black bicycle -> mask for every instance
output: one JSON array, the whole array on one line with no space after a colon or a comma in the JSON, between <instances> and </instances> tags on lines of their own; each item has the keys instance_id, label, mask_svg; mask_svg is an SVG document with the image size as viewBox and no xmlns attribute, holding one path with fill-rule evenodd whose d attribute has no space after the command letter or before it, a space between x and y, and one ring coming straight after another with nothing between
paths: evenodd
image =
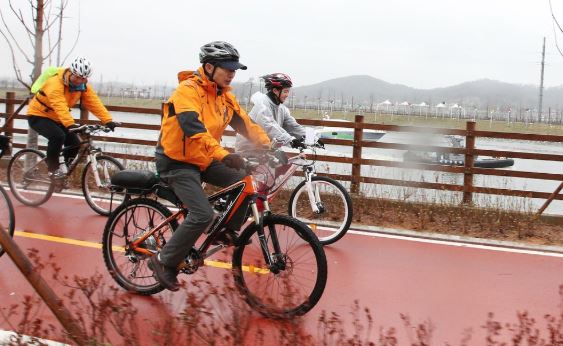
<instances>
[{"instance_id":1,"label":"black bicycle","mask_svg":"<svg viewBox=\"0 0 563 346\"><path fill-rule=\"evenodd\" d=\"M9 196L3 186L0 185L0 225L13 237L15 229L15 214L13 206ZM0 134L0 159L9 147L9 137ZM5 253L4 249L0 245L0 257Z\"/></svg>"},{"instance_id":2,"label":"black bicycle","mask_svg":"<svg viewBox=\"0 0 563 346\"><path fill-rule=\"evenodd\" d=\"M43 152L33 149L24 149L15 154L8 165L8 181L14 197L23 204L30 206L38 206L48 201L54 192L59 192L67 188L78 187L72 185L79 178L72 175L85 157L86 162L83 166L80 176L80 187L89 206L100 215L109 215L110 211L123 202L125 196L118 194L112 195L110 190L111 178L115 173L124 169L123 165L114 158L103 154L101 149L93 145L92 136L101 132L109 132L110 128L100 125L83 125L68 131L78 133L81 142L77 145L63 148L61 155L61 161L63 161L64 152L78 148L78 154L68 165L66 177L62 179L51 179L48 174L47 164L45 160L46 156Z\"/></svg>"},{"instance_id":3,"label":"black bicycle","mask_svg":"<svg viewBox=\"0 0 563 346\"><path fill-rule=\"evenodd\" d=\"M271 214L266 196L258 193L250 173L242 180L211 195L208 200L216 212L216 217L198 248L186 249L185 261L178 268L181 273L191 274L207 263L206 259L221 250L233 246L232 263L221 262L221 267L232 268L236 286L250 306L265 316L275 318L286 318L304 314L316 305L324 290L327 278L327 264L324 249L309 227L292 217ZM128 290L149 296L164 290L153 274L148 259L162 248L175 230L182 218L189 217L189 209L183 205L170 188L150 171L126 171L116 173L112 180L115 190L126 191L130 195L141 195L123 203L108 218L103 234L102 245L104 259L109 272L119 285ZM261 164L269 164L274 166L280 162L278 154L267 150L245 158L248 173ZM170 202L178 209L173 212L161 202L148 196L153 194Z\"/></svg>"}]
</instances>

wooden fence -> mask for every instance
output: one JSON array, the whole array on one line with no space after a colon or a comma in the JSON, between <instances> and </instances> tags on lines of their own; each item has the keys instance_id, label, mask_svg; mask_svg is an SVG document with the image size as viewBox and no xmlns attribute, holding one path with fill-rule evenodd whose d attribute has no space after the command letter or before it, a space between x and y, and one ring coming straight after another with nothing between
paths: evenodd
<instances>
[{"instance_id":1,"label":"wooden fence","mask_svg":"<svg viewBox=\"0 0 563 346\"><path fill-rule=\"evenodd\" d=\"M475 148L475 138L481 137L527 141L563 142L563 136L485 131L476 130L476 122L468 121L465 129L423 128L426 133L449 135L457 135L465 137L465 148L459 148L425 145L418 145L416 150L461 154L465 157L465 166L451 166L371 159L362 157L362 148L373 148L407 150L412 147L407 144L363 141L363 130L381 130L389 132L421 132L421 127L391 125L364 123L364 115L355 115L355 122L326 121L322 120L299 119L300 124L314 126L329 126L354 129L354 140L334 139L326 139L324 143L352 147L352 157L341 157L329 155L318 155L316 160L321 161L350 164L352 169L352 175L336 174L326 174L338 180L351 182L351 193L359 193L361 184L375 184L463 192L463 203L472 203L474 193L545 199L546 203L540 210L540 214L552 200L563 200L563 194L560 194L562 185L552 193L536 191L509 189L474 186L474 175L481 175L536 179L563 182L563 173L547 173L472 167L475 156L479 155L559 162L563 162L563 155L479 149ZM387 167L411 168L424 170L463 174L463 185L370 177L361 175L361 169L364 165ZM155 141L131 138L105 137L96 137L98 141L151 146L155 146ZM14 93L8 92L5 99L0 99L0 103L6 103L6 112L0 115L6 118L14 112L15 106L21 104L24 100L17 100ZM111 111L160 115L160 109L106 106ZM13 133L26 134L28 128L14 128L13 119L25 119L25 115L17 115L7 122L5 132L10 137ZM110 153L114 157L133 160L152 161L153 156L118 153ZM125 128L159 131L159 125L131 123L123 123ZM80 123L97 123L89 119L88 111L81 111ZM19 149L25 145L16 143L12 146ZM225 135L234 135L228 130Z\"/></svg>"}]
</instances>

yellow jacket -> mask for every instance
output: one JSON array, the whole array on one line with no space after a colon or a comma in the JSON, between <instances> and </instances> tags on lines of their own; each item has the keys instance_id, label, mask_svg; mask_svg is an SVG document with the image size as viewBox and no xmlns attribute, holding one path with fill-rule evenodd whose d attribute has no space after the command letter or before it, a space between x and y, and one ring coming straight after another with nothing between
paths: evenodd
<instances>
[{"instance_id":1,"label":"yellow jacket","mask_svg":"<svg viewBox=\"0 0 563 346\"><path fill-rule=\"evenodd\" d=\"M62 67L57 74L47 80L40 90L30 102L27 115L46 117L67 127L75 123L69 108L73 106L82 98L81 102L82 106L89 110L105 124L113 120L111 116L89 83L86 90L82 92L71 92L68 85L68 80L70 71Z\"/></svg>"},{"instance_id":2,"label":"yellow jacket","mask_svg":"<svg viewBox=\"0 0 563 346\"><path fill-rule=\"evenodd\" d=\"M234 95L229 92L230 88L223 89L219 95L216 83L209 81L200 67L197 72L185 71L178 74L180 84L172 95L163 106L163 114L157 152L165 155L169 158L178 161L197 165L202 171L206 169L213 159L221 161L229 152L220 145L221 138L225 129L229 125L237 132L249 138L253 142L269 146L270 141L263 129L252 121L245 111L241 108Z\"/></svg>"}]
</instances>

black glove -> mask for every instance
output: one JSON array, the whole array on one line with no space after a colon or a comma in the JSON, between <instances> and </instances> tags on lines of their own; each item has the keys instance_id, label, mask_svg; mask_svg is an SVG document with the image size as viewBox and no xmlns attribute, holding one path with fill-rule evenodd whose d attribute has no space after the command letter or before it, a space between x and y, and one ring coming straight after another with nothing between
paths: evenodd
<instances>
[{"instance_id":1,"label":"black glove","mask_svg":"<svg viewBox=\"0 0 563 346\"><path fill-rule=\"evenodd\" d=\"M319 147L324 149L325 147L325 143L321 140L323 139L318 138L320 139L317 139L316 145Z\"/></svg>"},{"instance_id":2,"label":"black glove","mask_svg":"<svg viewBox=\"0 0 563 346\"><path fill-rule=\"evenodd\" d=\"M80 127L80 125L76 123L74 123L66 127L67 130L75 129L79 127Z\"/></svg>"},{"instance_id":3,"label":"black glove","mask_svg":"<svg viewBox=\"0 0 563 346\"><path fill-rule=\"evenodd\" d=\"M241 169L245 167L245 162L243 158L238 154L231 153L224 157L222 161L225 165L231 168L237 169Z\"/></svg>"},{"instance_id":4,"label":"black glove","mask_svg":"<svg viewBox=\"0 0 563 346\"><path fill-rule=\"evenodd\" d=\"M291 147L295 149L300 148L306 148L306 147L304 143L304 138L294 138L291 142Z\"/></svg>"},{"instance_id":5,"label":"black glove","mask_svg":"<svg viewBox=\"0 0 563 346\"><path fill-rule=\"evenodd\" d=\"M112 131L114 131L115 127L117 127L121 125L122 124L115 122L111 121L107 123L104 125Z\"/></svg>"}]
</instances>

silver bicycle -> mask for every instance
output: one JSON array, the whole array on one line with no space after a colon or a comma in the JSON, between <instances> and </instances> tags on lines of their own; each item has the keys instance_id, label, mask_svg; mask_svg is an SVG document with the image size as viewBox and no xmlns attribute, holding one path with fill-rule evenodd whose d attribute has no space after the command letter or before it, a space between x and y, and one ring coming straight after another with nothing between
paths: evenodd
<instances>
[{"instance_id":1,"label":"silver bicycle","mask_svg":"<svg viewBox=\"0 0 563 346\"><path fill-rule=\"evenodd\" d=\"M33 149L23 149L16 153L11 160L8 167L8 181L12 192L15 198L22 203L29 206L38 206L48 201L54 192L59 192L64 189L80 187L89 206L99 214L107 216L114 209L123 202L126 196L110 192L111 176L115 173L124 169L123 165L114 158L103 154L101 149L95 146L92 139L93 135L102 132L109 132L110 128L100 125L84 125L68 131L78 133L81 142L75 146L65 147L61 152L62 157L65 151L74 149L78 147L78 154L68 165L66 176L61 179L53 179L48 176L48 171L45 159L46 155L41 151ZM85 157L86 161L82 166L82 170L80 174L80 185L78 185L78 177L74 173Z\"/></svg>"}]
</instances>

